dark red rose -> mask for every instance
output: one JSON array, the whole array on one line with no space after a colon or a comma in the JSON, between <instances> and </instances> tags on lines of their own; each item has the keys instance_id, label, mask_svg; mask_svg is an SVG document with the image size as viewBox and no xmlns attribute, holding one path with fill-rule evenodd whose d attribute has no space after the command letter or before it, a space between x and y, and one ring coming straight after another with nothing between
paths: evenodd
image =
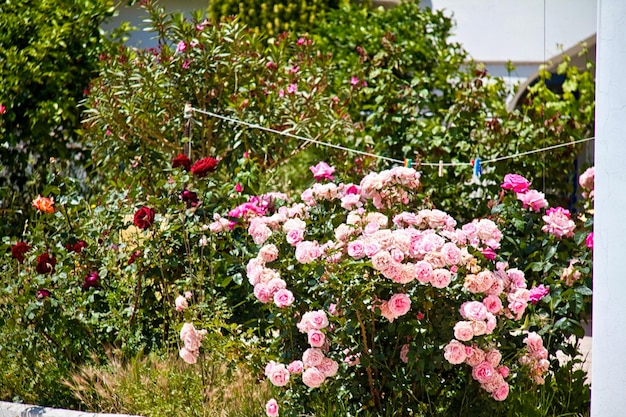
<instances>
[{"instance_id":1,"label":"dark red rose","mask_svg":"<svg viewBox=\"0 0 626 417\"><path fill-rule=\"evenodd\" d=\"M178 154L172 161L172 167L175 168L182 167L186 170L184 171L189 171L191 168L192 163L190 159L184 154Z\"/></svg>"},{"instance_id":2,"label":"dark red rose","mask_svg":"<svg viewBox=\"0 0 626 417\"><path fill-rule=\"evenodd\" d=\"M57 261L55 257L48 255L50 254L46 252L38 256L37 261L36 271L41 274L45 274L54 271Z\"/></svg>"},{"instance_id":3,"label":"dark red rose","mask_svg":"<svg viewBox=\"0 0 626 417\"><path fill-rule=\"evenodd\" d=\"M154 209L144 206L135 212L133 223L139 228L144 230L150 227L154 222L155 213Z\"/></svg>"},{"instance_id":4,"label":"dark red rose","mask_svg":"<svg viewBox=\"0 0 626 417\"><path fill-rule=\"evenodd\" d=\"M27 243L23 242L19 242L17 243L11 247L11 253L12 257L16 259L21 263L23 263L24 259L24 254L31 248Z\"/></svg>"},{"instance_id":5,"label":"dark red rose","mask_svg":"<svg viewBox=\"0 0 626 417\"><path fill-rule=\"evenodd\" d=\"M87 274L87 275L84 280L83 287L82 285L83 290L88 290L89 288L93 288L98 287L99 283L99 275L97 271L92 271Z\"/></svg>"},{"instance_id":6,"label":"dark red rose","mask_svg":"<svg viewBox=\"0 0 626 417\"><path fill-rule=\"evenodd\" d=\"M49 297L51 293L50 292L49 290L45 289L39 289L36 294L36 298L39 299L43 299Z\"/></svg>"},{"instance_id":7,"label":"dark red rose","mask_svg":"<svg viewBox=\"0 0 626 417\"><path fill-rule=\"evenodd\" d=\"M181 192L181 198L183 202L187 204L187 206L195 207L199 205L199 200L197 195L198 194L189 190L185 189L185 190Z\"/></svg>"},{"instance_id":8,"label":"dark red rose","mask_svg":"<svg viewBox=\"0 0 626 417\"><path fill-rule=\"evenodd\" d=\"M87 247L88 246L86 242L82 240L80 240L73 244L66 244L65 247L68 251L77 253L81 253L83 249Z\"/></svg>"},{"instance_id":9,"label":"dark red rose","mask_svg":"<svg viewBox=\"0 0 626 417\"><path fill-rule=\"evenodd\" d=\"M217 168L218 163L217 159L211 157L207 157L199 160L191 167L191 172L196 176L201 178L206 177L209 173L214 172Z\"/></svg>"},{"instance_id":10,"label":"dark red rose","mask_svg":"<svg viewBox=\"0 0 626 417\"><path fill-rule=\"evenodd\" d=\"M130 257L127 262L128 265L130 265L134 263L136 259L142 255L142 251L135 251Z\"/></svg>"}]
</instances>

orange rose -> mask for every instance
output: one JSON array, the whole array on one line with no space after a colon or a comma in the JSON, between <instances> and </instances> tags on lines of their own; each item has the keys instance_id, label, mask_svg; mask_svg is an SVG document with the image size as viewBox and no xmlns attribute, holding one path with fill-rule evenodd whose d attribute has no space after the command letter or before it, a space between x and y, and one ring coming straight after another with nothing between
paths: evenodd
<instances>
[{"instance_id":1,"label":"orange rose","mask_svg":"<svg viewBox=\"0 0 626 417\"><path fill-rule=\"evenodd\" d=\"M49 198L43 197L40 194L34 201L33 199L32 205L40 211L44 212L45 213L52 213L55 211L53 206L54 202L53 198Z\"/></svg>"}]
</instances>

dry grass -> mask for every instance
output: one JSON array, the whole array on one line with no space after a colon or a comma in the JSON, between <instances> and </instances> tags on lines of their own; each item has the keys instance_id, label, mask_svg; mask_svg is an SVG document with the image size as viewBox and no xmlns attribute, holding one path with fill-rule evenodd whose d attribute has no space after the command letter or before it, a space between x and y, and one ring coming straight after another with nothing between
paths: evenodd
<instances>
[{"instance_id":1,"label":"dry grass","mask_svg":"<svg viewBox=\"0 0 626 417\"><path fill-rule=\"evenodd\" d=\"M89 411L138 415L150 417L177 417L200 416L223 417L264 416L264 403L271 397L270 389L265 382L259 382L246 366L228 367L224 363L213 362L208 358L204 358L195 365L187 365L177 356L171 355L164 358L153 355L136 357L124 363L120 360L118 355L111 354L107 363L87 366L83 367L65 383Z\"/></svg>"}]
</instances>

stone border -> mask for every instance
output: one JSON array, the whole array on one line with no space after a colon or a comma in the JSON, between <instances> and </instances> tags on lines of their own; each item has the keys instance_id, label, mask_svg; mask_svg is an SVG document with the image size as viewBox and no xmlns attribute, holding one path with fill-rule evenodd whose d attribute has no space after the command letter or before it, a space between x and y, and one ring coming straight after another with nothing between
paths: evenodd
<instances>
[{"instance_id":1,"label":"stone border","mask_svg":"<svg viewBox=\"0 0 626 417\"><path fill-rule=\"evenodd\" d=\"M103 414L69 410L52 408L39 406L14 403L0 401L0 417L141 417L139 416L132 416L120 414Z\"/></svg>"}]
</instances>

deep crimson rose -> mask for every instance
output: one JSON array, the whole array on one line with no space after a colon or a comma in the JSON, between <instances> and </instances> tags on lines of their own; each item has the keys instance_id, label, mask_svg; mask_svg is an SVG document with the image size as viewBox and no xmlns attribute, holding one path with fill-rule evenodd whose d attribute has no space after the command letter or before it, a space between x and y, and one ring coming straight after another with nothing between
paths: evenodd
<instances>
[{"instance_id":1,"label":"deep crimson rose","mask_svg":"<svg viewBox=\"0 0 626 417\"><path fill-rule=\"evenodd\" d=\"M135 212L133 223L139 228L144 230L150 227L154 223L155 213L154 209L144 206Z\"/></svg>"},{"instance_id":2,"label":"deep crimson rose","mask_svg":"<svg viewBox=\"0 0 626 417\"><path fill-rule=\"evenodd\" d=\"M43 299L49 297L51 293L50 292L49 290L45 289L41 289L37 291L36 296L37 299Z\"/></svg>"},{"instance_id":3,"label":"deep crimson rose","mask_svg":"<svg viewBox=\"0 0 626 417\"><path fill-rule=\"evenodd\" d=\"M197 195L198 194L189 190L186 189L181 192L181 198L187 205L188 206L195 207L199 205L199 200Z\"/></svg>"},{"instance_id":4,"label":"deep crimson rose","mask_svg":"<svg viewBox=\"0 0 626 417\"><path fill-rule=\"evenodd\" d=\"M38 256L37 261L36 271L41 274L45 274L54 271L57 261L55 257L48 255L50 254L46 252Z\"/></svg>"},{"instance_id":5,"label":"deep crimson rose","mask_svg":"<svg viewBox=\"0 0 626 417\"><path fill-rule=\"evenodd\" d=\"M172 167L175 168L182 167L186 170L184 171L188 171L191 169L192 163L190 159L184 154L178 154L172 161Z\"/></svg>"},{"instance_id":6,"label":"deep crimson rose","mask_svg":"<svg viewBox=\"0 0 626 417\"><path fill-rule=\"evenodd\" d=\"M99 275L97 271L92 271L87 274L87 275L84 280L83 287L82 285L83 290L87 290L90 288L94 288L98 286L99 284Z\"/></svg>"},{"instance_id":7,"label":"deep crimson rose","mask_svg":"<svg viewBox=\"0 0 626 417\"><path fill-rule=\"evenodd\" d=\"M31 248L27 243L23 242L19 242L14 245L13 245L11 249L11 253L12 257L16 259L21 263L23 263L24 259L24 254Z\"/></svg>"},{"instance_id":8,"label":"deep crimson rose","mask_svg":"<svg viewBox=\"0 0 626 417\"><path fill-rule=\"evenodd\" d=\"M65 247L68 251L77 253L81 253L83 249L87 247L88 246L86 242L82 240L80 240L73 244L66 244Z\"/></svg>"},{"instance_id":9,"label":"deep crimson rose","mask_svg":"<svg viewBox=\"0 0 626 417\"><path fill-rule=\"evenodd\" d=\"M207 157L199 160L191 167L191 172L196 176L201 177L199 178L206 177L210 172L214 172L217 168L218 163L217 159L211 157Z\"/></svg>"},{"instance_id":10,"label":"deep crimson rose","mask_svg":"<svg viewBox=\"0 0 626 417\"><path fill-rule=\"evenodd\" d=\"M136 259L142 255L142 251L135 251L130 257L127 262L128 265L130 265L134 263Z\"/></svg>"}]
</instances>

